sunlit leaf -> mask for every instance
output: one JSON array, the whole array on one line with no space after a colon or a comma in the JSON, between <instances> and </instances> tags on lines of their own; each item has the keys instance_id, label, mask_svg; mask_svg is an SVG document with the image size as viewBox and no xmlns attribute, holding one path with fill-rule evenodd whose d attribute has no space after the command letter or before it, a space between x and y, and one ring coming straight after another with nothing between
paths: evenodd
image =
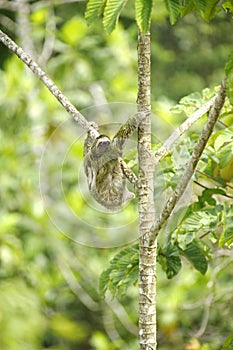
<instances>
[{"instance_id":1,"label":"sunlit leaf","mask_svg":"<svg viewBox=\"0 0 233 350\"><path fill-rule=\"evenodd\" d=\"M219 2L219 0L209 0L206 2L206 6L205 9L201 11L201 14L204 20L209 21L215 17L216 13L220 11L219 7L217 6Z\"/></svg>"},{"instance_id":2,"label":"sunlit leaf","mask_svg":"<svg viewBox=\"0 0 233 350\"><path fill-rule=\"evenodd\" d=\"M181 10L181 16L183 17L194 10L195 8L194 1L192 0L185 0L182 5Z\"/></svg>"},{"instance_id":3,"label":"sunlit leaf","mask_svg":"<svg viewBox=\"0 0 233 350\"><path fill-rule=\"evenodd\" d=\"M148 32L150 26L152 9L153 4L153 0L136 0L135 7L136 5L136 20L139 27L142 33L144 34L147 32Z\"/></svg>"},{"instance_id":4,"label":"sunlit leaf","mask_svg":"<svg viewBox=\"0 0 233 350\"><path fill-rule=\"evenodd\" d=\"M85 18L87 21L88 25L92 24L93 22L97 20L102 13L105 5L106 4L106 0L89 0L87 4L86 10L85 13Z\"/></svg>"},{"instance_id":5,"label":"sunlit leaf","mask_svg":"<svg viewBox=\"0 0 233 350\"><path fill-rule=\"evenodd\" d=\"M172 25L175 24L179 16L181 8L181 5L179 0L165 0L165 3L169 13L170 22Z\"/></svg>"},{"instance_id":6,"label":"sunlit leaf","mask_svg":"<svg viewBox=\"0 0 233 350\"><path fill-rule=\"evenodd\" d=\"M219 136L215 139L214 146L215 150L218 151L225 143L229 142L233 142L233 127L232 127L224 129L220 133L219 131Z\"/></svg>"},{"instance_id":7,"label":"sunlit leaf","mask_svg":"<svg viewBox=\"0 0 233 350\"><path fill-rule=\"evenodd\" d=\"M103 22L105 30L110 34L115 28L119 18L121 12L127 1L128 0L107 0L104 12L104 15Z\"/></svg>"}]
</instances>

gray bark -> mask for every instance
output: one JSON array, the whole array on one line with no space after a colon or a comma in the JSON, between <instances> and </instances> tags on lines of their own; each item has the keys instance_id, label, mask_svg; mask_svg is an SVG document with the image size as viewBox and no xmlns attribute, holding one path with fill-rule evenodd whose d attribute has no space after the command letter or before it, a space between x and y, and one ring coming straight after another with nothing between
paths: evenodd
<instances>
[{"instance_id":1,"label":"gray bark","mask_svg":"<svg viewBox=\"0 0 233 350\"><path fill-rule=\"evenodd\" d=\"M150 63L150 33L143 35L139 32L138 39L138 96L137 103L139 112L144 112L146 116L139 125L138 134L138 156L139 166L138 189L139 225L140 241L139 274L139 338L140 350L156 349L156 240L150 245L150 229L154 219L155 214L153 190L154 158L151 153L151 111L150 90L151 86L150 77L151 70Z\"/></svg>"}]
</instances>

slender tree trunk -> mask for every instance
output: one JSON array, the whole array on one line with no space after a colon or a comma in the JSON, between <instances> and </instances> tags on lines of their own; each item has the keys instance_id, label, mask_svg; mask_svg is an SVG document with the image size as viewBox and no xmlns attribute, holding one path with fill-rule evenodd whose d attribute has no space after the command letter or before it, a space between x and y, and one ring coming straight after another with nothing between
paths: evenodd
<instances>
[{"instance_id":1,"label":"slender tree trunk","mask_svg":"<svg viewBox=\"0 0 233 350\"><path fill-rule=\"evenodd\" d=\"M150 247L150 240L151 228L155 217L154 198L153 193L154 185L153 181L154 167L154 160L151 153L151 111L150 91L151 85L150 78L151 74L150 55L150 33L143 35L139 32L138 39L138 96L137 103L139 112L144 112L146 116L140 124L138 132L138 148L139 168L138 191L140 246L139 275L139 338L140 350L152 350L156 349L156 242Z\"/></svg>"}]
</instances>

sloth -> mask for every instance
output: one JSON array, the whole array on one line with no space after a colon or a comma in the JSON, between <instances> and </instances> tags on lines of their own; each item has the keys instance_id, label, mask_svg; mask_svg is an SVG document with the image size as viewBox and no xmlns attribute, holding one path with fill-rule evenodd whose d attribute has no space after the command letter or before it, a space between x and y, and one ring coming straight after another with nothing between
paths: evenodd
<instances>
[{"instance_id":1,"label":"sloth","mask_svg":"<svg viewBox=\"0 0 233 350\"><path fill-rule=\"evenodd\" d=\"M124 169L127 167L122 158L122 151L114 146L114 143L105 135L101 135L96 138L92 137L90 132L88 132L84 145L84 167L90 193L98 203L108 209L117 210L124 206L127 202L135 197L134 193L129 191L126 185L126 175Z\"/></svg>"},{"instance_id":2,"label":"sloth","mask_svg":"<svg viewBox=\"0 0 233 350\"><path fill-rule=\"evenodd\" d=\"M135 174L127 165L122 158L124 145L126 141L133 133L139 125L142 119L146 117L147 113L142 111L137 113L126 121L120 128L112 140L108 136L104 135L96 136L96 133L91 132L91 128L87 133L87 136L84 143L84 167L90 193L98 203L108 209L115 210L119 209L135 197L134 193L129 191L127 187L126 178L130 181L136 191L138 187L138 180Z\"/></svg>"}]
</instances>

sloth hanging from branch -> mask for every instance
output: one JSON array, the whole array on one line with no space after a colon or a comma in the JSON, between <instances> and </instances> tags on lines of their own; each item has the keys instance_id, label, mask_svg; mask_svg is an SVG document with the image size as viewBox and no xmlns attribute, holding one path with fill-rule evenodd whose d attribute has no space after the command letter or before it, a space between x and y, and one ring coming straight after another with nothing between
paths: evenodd
<instances>
[{"instance_id":1,"label":"sloth hanging from branch","mask_svg":"<svg viewBox=\"0 0 233 350\"><path fill-rule=\"evenodd\" d=\"M126 178L131 182L135 190L137 191L137 177L127 165L122 158L123 150L125 142L137 128L144 114L141 112L128 119L126 123L122 125L117 133L111 141L107 135L100 135L96 137L96 133L92 133L92 129L88 130L86 139L84 145L84 167L90 193L97 202L108 209L115 210L119 209L127 203L127 202L135 197L134 193L130 192L127 187Z\"/></svg>"}]
</instances>

